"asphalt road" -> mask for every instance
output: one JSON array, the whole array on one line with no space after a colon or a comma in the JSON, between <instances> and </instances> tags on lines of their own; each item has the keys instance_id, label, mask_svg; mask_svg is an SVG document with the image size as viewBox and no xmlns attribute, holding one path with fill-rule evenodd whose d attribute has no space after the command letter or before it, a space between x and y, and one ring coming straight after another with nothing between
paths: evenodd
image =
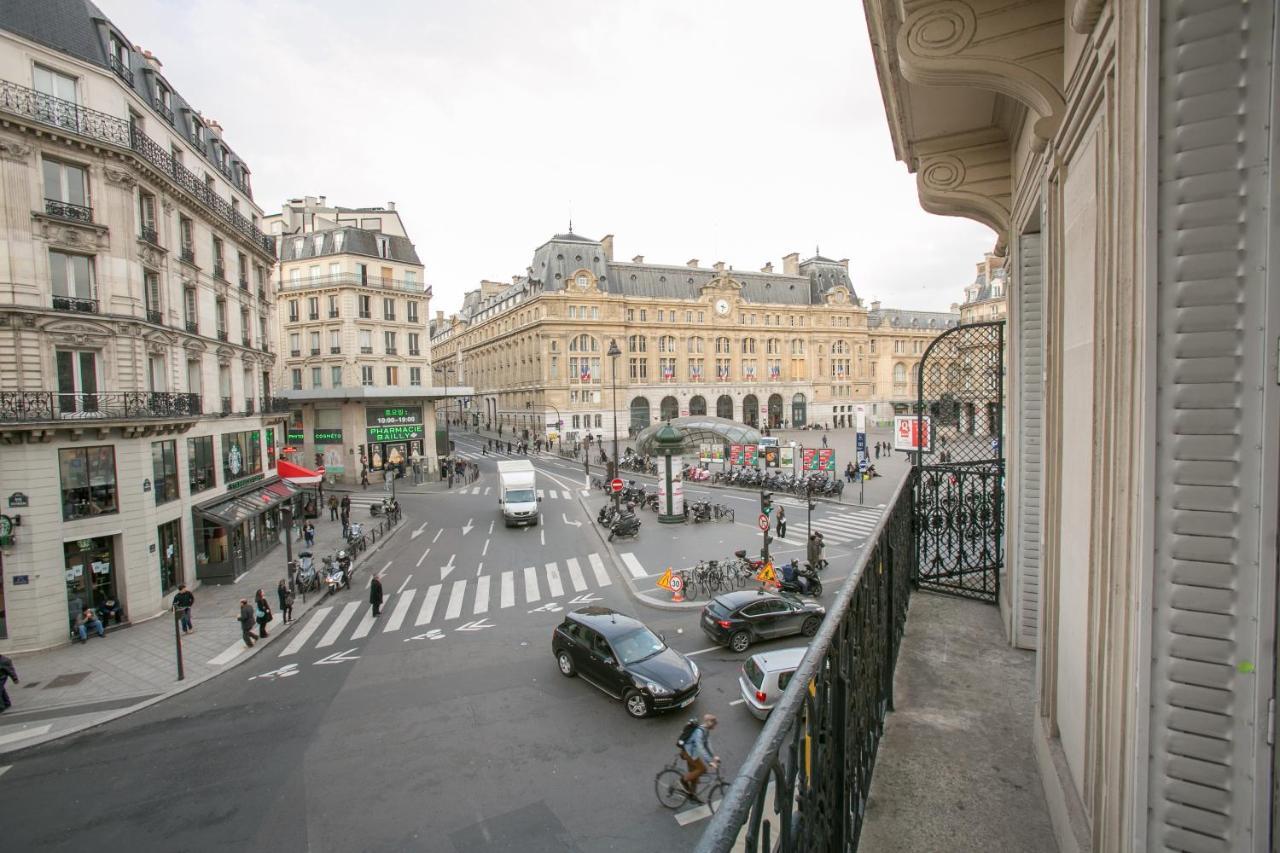
<instances>
[{"instance_id":1,"label":"asphalt road","mask_svg":"<svg viewBox=\"0 0 1280 853\"><path fill-rule=\"evenodd\" d=\"M689 848L705 825L705 809L675 814L656 803L653 776L675 753L674 740L686 717L711 711L722 718L712 742L730 772L744 759L761 725L738 704L737 674L744 657L711 646L697 627L698 613L644 609L630 596L581 503L581 470L566 462L539 461L543 522L539 527L505 530L499 517L491 460L485 460L481 482L461 493L402 496L411 523L380 554L387 598L381 617L372 620L362 575L358 590L340 593L290 631L274 634L263 653L198 688L76 737L13 754L0 780L0 830L6 850L221 850L235 844L281 851L645 851ZM550 654L550 633L568 607L600 603L637 615L681 651L694 654L703 674L701 697L685 711L635 722L616 701L581 680L561 677ZM616 544L647 572L759 543L753 511L739 512L736 524L659 527L650 515L639 539ZM851 532L849 542L827 548L834 567L859 546ZM803 548L803 508L793 515L791 541ZM817 514L834 522L843 513L825 505ZM474 437L459 436L459 449L479 448Z\"/></svg>"}]
</instances>

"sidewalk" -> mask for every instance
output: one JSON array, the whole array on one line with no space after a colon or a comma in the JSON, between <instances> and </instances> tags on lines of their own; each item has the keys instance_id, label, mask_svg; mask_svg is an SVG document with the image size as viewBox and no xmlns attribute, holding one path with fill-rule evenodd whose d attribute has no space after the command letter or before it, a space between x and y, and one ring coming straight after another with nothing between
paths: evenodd
<instances>
[{"instance_id":1,"label":"sidewalk","mask_svg":"<svg viewBox=\"0 0 1280 853\"><path fill-rule=\"evenodd\" d=\"M895 711L889 714L877 755L859 848L862 853L938 850L992 853L1048 853L1057 847L1037 767L1033 743L1035 654L1011 647L1004 638L998 607L917 591L912 597L895 677Z\"/></svg>"},{"instance_id":2,"label":"sidewalk","mask_svg":"<svg viewBox=\"0 0 1280 853\"><path fill-rule=\"evenodd\" d=\"M286 576L286 550L281 545L231 585L196 587L193 615L194 633L182 637L185 679L178 682L173 613L166 611L151 619L111 631L102 639L90 633L89 642L12 656L22 683L7 687L14 706L0 716L0 754L59 738L126 714L190 688L243 662L285 633L276 593L277 583ZM245 649L238 620L240 598L252 599L259 587L266 593L276 619L268 624L269 638ZM318 559L343 547L341 524L317 517L315 546L311 549ZM294 617L296 621L325 596L320 592L295 600ZM366 567L388 539L384 537L357 556L356 565ZM393 536L409 522L405 518L385 536ZM367 576L368 567L355 580L360 585ZM303 548L300 540L294 543L294 556ZM346 596L365 594L354 590Z\"/></svg>"}]
</instances>

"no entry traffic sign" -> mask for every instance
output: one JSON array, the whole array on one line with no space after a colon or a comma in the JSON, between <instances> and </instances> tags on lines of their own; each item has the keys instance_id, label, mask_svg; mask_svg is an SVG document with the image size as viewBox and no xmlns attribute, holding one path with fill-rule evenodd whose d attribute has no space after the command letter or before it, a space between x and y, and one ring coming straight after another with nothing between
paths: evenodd
<instances>
[{"instance_id":1,"label":"no entry traffic sign","mask_svg":"<svg viewBox=\"0 0 1280 853\"><path fill-rule=\"evenodd\" d=\"M769 520L768 516L764 514L760 514L758 521L758 525L761 530L764 531L768 530L769 526Z\"/></svg>"},{"instance_id":2,"label":"no entry traffic sign","mask_svg":"<svg viewBox=\"0 0 1280 853\"><path fill-rule=\"evenodd\" d=\"M623 480L619 478L616 478L610 481L610 488L612 492L617 493L622 492L624 485Z\"/></svg>"}]
</instances>

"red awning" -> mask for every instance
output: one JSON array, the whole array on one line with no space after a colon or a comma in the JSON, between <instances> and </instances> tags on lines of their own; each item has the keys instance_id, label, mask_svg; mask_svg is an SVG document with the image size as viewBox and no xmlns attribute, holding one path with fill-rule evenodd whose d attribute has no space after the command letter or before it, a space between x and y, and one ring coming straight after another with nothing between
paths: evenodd
<instances>
[{"instance_id":1,"label":"red awning","mask_svg":"<svg viewBox=\"0 0 1280 853\"><path fill-rule=\"evenodd\" d=\"M311 470L286 460L280 459L277 463L277 471L280 476L289 482L301 485L319 483L322 479L324 472L323 467L318 471Z\"/></svg>"}]
</instances>

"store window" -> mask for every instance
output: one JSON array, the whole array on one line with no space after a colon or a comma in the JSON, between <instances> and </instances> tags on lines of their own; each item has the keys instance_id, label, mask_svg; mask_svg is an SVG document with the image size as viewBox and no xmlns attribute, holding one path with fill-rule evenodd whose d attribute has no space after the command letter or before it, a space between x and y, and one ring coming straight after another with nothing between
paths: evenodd
<instances>
[{"instance_id":1,"label":"store window","mask_svg":"<svg viewBox=\"0 0 1280 853\"><path fill-rule=\"evenodd\" d=\"M87 608L99 609L109 601L116 601L114 545L114 537L100 537L75 540L64 543L64 574L67 592L68 620Z\"/></svg>"},{"instance_id":2,"label":"store window","mask_svg":"<svg viewBox=\"0 0 1280 853\"><path fill-rule=\"evenodd\" d=\"M179 498L179 494L176 440L152 442L153 484L156 505L160 505Z\"/></svg>"},{"instance_id":3,"label":"store window","mask_svg":"<svg viewBox=\"0 0 1280 853\"><path fill-rule=\"evenodd\" d=\"M230 486L233 482L262 472L262 460L259 430L223 434L221 438L222 450L222 464L224 481Z\"/></svg>"},{"instance_id":4,"label":"store window","mask_svg":"<svg viewBox=\"0 0 1280 853\"><path fill-rule=\"evenodd\" d=\"M162 591L167 594L177 586L182 565L181 548L181 519L174 519L173 521L159 525L157 529L157 549Z\"/></svg>"},{"instance_id":5,"label":"store window","mask_svg":"<svg viewBox=\"0 0 1280 853\"><path fill-rule=\"evenodd\" d=\"M66 521L118 512L114 448L110 445L59 450L63 512L63 516Z\"/></svg>"},{"instance_id":6,"label":"store window","mask_svg":"<svg viewBox=\"0 0 1280 853\"><path fill-rule=\"evenodd\" d=\"M216 483L215 478L215 461L212 435L187 439L189 482L189 489L192 494L214 487Z\"/></svg>"}]
</instances>

